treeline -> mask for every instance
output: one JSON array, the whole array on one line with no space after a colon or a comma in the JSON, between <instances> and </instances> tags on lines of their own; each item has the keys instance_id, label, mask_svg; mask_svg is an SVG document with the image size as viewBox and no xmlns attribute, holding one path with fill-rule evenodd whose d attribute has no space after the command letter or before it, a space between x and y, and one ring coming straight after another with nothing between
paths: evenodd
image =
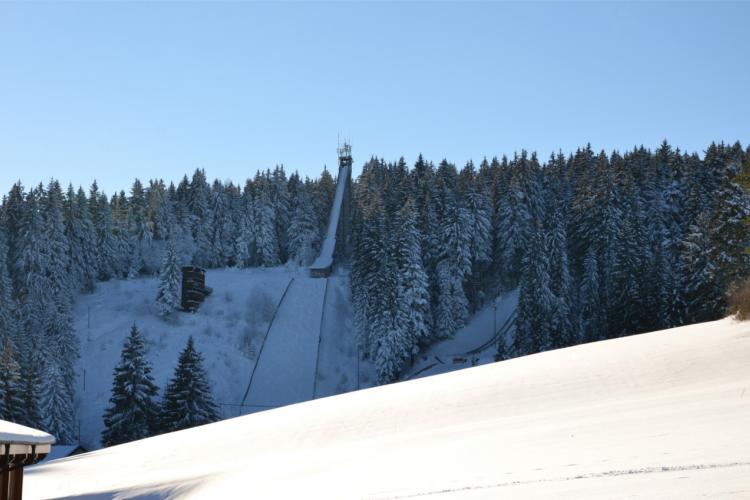
<instances>
[{"instance_id":1,"label":"treeline","mask_svg":"<svg viewBox=\"0 0 750 500\"><path fill-rule=\"evenodd\" d=\"M641 147L625 153L597 154L588 146L567 157L553 154L543 165L533 153L482 161L478 168L470 162L461 169L444 160L437 167L420 157L411 170L403 160L391 164L375 158L367 163L355 185L352 284L355 313L364 354L374 359L381 382L392 381L422 346L453 335L473 312L500 291L520 287L515 342L497 347L502 358L719 318L726 312L727 293L748 271L748 194L741 184L750 174L750 148L744 152L740 145L710 144L703 157L678 151L665 142L654 152Z\"/></svg>"},{"instance_id":2,"label":"treeline","mask_svg":"<svg viewBox=\"0 0 750 500\"><path fill-rule=\"evenodd\" d=\"M335 181L325 169L318 180L302 179L295 173L288 177L281 166L270 171L260 172L242 186L216 181L208 184L204 170L196 170L191 179L185 178L176 185L153 179L145 186L137 179L127 195L123 190L109 198L94 183L88 192L69 186L65 194L56 180L27 190L19 183L13 186L0 207L0 370L0 418L52 432L61 444L75 442L73 396L75 376L74 365L80 347L73 331L72 305L75 293L93 291L97 281L156 273L170 247L179 265L192 264L207 267L236 266L271 266L290 261L303 265L310 263L318 251L335 190Z\"/></svg>"}]
</instances>

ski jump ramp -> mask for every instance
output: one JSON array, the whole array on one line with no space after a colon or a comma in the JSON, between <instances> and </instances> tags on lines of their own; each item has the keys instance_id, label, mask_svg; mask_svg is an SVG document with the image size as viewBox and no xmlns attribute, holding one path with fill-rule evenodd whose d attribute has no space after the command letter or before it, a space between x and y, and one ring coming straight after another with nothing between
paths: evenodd
<instances>
[{"instance_id":1,"label":"ski jump ramp","mask_svg":"<svg viewBox=\"0 0 750 500\"><path fill-rule=\"evenodd\" d=\"M344 204L346 191L351 174L351 147L345 143L339 150L339 171L335 195L332 206L325 238L322 245L320 254L310 267L310 275L313 277L327 277L331 274L334 258L334 253L336 249L337 234Z\"/></svg>"}]
</instances>

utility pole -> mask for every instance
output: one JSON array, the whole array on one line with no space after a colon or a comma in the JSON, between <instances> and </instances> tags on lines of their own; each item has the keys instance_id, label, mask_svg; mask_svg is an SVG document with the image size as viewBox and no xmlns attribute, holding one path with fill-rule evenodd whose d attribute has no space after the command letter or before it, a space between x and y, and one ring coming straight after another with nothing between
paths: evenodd
<instances>
[{"instance_id":1,"label":"utility pole","mask_svg":"<svg viewBox=\"0 0 750 500\"><path fill-rule=\"evenodd\" d=\"M497 333L496 319L497 305L497 297L495 297L493 301L493 338Z\"/></svg>"}]
</instances>

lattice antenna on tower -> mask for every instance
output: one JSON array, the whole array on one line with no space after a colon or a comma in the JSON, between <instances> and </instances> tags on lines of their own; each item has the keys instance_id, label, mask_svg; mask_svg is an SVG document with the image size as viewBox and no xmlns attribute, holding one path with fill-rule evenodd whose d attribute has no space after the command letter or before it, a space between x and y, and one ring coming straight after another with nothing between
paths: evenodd
<instances>
[{"instance_id":1,"label":"lattice antenna on tower","mask_svg":"<svg viewBox=\"0 0 750 500\"><path fill-rule=\"evenodd\" d=\"M339 160L339 167L341 168L347 166L351 167L352 163L351 146L348 141L344 141L344 143L339 145L337 149Z\"/></svg>"}]
</instances>

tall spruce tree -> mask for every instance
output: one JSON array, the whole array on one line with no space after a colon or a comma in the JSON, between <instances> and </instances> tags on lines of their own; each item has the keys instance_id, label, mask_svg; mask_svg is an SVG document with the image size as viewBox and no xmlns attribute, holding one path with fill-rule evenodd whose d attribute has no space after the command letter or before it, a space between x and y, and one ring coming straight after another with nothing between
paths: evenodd
<instances>
[{"instance_id":1,"label":"tall spruce tree","mask_svg":"<svg viewBox=\"0 0 750 500\"><path fill-rule=\"evenodd\" d=\"M524 259L521 277L517 313L514 345L513 349L517 355L531 354L550 349L553 345L550 335L550 321L554 304L554 297L550 289L549 264L543 229L539 226L530 239L530 246Z\"/></svg>"},{"instance_id":2,"label":"tall spruce tree","mask_svg":"<svg viewBox=\"0 0 750 500\"><path fill-rule=\"evenodd\" d=\"M195 348L192 336L188 340L186 347L181 353L173 376L166 388L161 409L160 428L161 432L170 432L189 428L217 421L219 417L218 411L213 399L207 375L203 367L202 357Z\"/></svg>"},{"instance_id":3,"label":"tall spruce tree","mask_svg":"<svg viewBox=\"0 0 750 500\"><path fill-rule=\"evenodd\" d=\"M151 367L145 358L146 350L145 343L137 327L133 325L130 333L123 346L120 361L113 371L113 381L109 407L105 411L103 416L105 427L101 438L103 446L111 446L152 436L156 433L158 426L158 405L156 400L158 389L151 374Z\"/></svg>"},{"instance_id":4,"label":"tall spruce tree","mask_svg":"<svg viewBox=\"0 0 750 500\"><path fill-rule=\"evenodd\" d=\"M293 212L286 239L289 256L292 261L303 266L311 264L313 260L319 251L320 241L319 223L316 217L315 211L305 186L301 186L298 191L297 196L297 202Z\"/></svg>"},{"instance_id":5,"label":"tall spruce tree","mask_svg":"<svg viewBox=\"0 0 750 500\"><path fill-rule=\"evenodd\" d=\"M181 270L173 244L169 240L165 250L159 274L159 285L156 300L159 310L160 315L164 317L171 317L180 307L181 297L180 299L181 279L182 277Z\"/></svg>"},{"instance_id":6,"label":"tall spruce tree","mask_svg":"<svg viewBox=\"0 0 750 500\"><path fill-rule=\"evenodd\" d=\"M24 418L24 411L22 393L21 367L16 358L12 343L10 339L6 339L0 356L0 373L2 373L2 377L0 377L0 419L18 423L23 422Z\"/></svg>"}]
</instances>

